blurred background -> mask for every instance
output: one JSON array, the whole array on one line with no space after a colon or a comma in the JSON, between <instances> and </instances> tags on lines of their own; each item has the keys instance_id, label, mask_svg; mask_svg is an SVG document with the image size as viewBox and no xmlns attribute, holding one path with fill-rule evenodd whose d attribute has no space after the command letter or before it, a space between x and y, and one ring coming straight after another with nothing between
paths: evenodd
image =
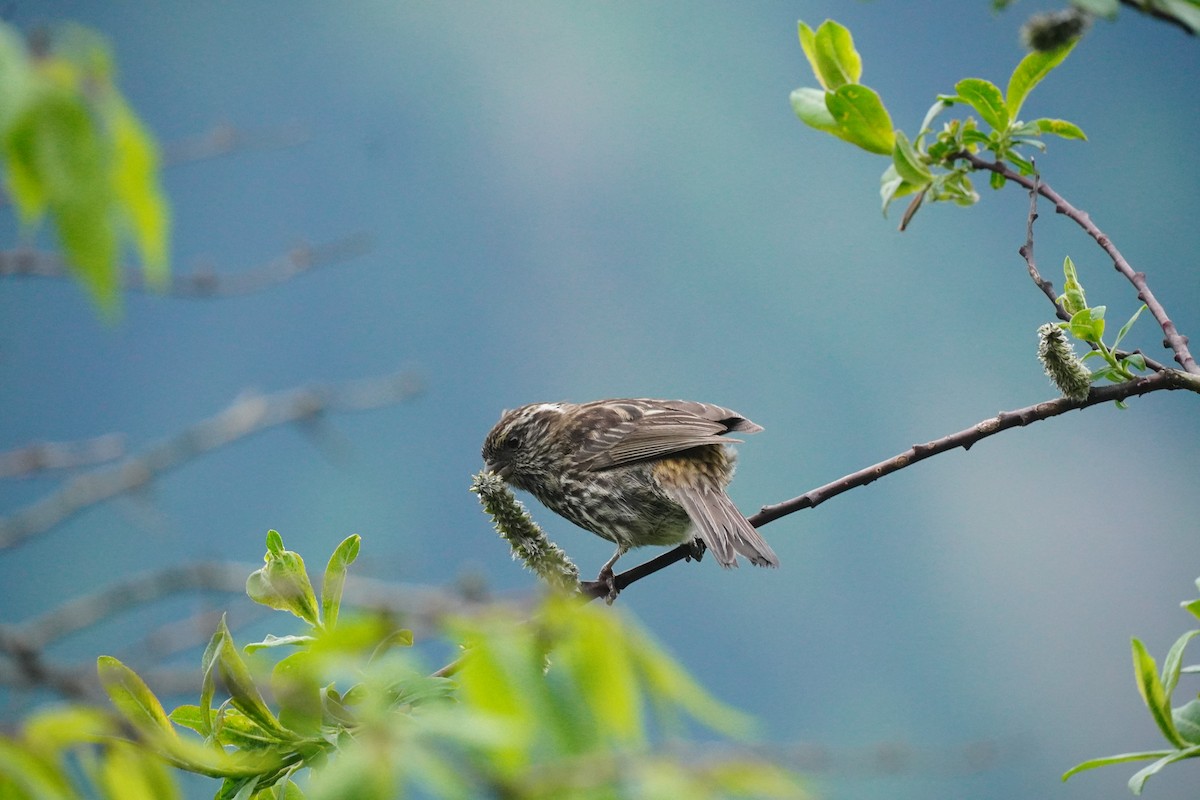
<instances>
[{"instance_id":1,"label":"blurred background","mask_svg":"<svg viewBox=\"0 0 1200 800\"><path fill-rule=\"evenodd\" d=\"M852 30L868 83L910 135L935 97L966 76L1003 84L1023 53L1017 30L1037 1L995 14L986 0L904 3L772 2L768 3L235 3L40 2L7 7L18 28L77 20L111 37L125 94L167 149L224 125L266 140L303 132L294 147L242 147L223 157L178 164L164 175L174 214L173 270L237 273L274 260L298 245L370 235L370 251L262 292L220 300L127 294L119 323L105 325L80 287L67 280L7 279L0 287L0 449L121 432L134 453L226 408L239 394L412 371L424 390L394 407L328 418L337 457L294 426L278 427L189 461L132 498L97 506L0 555L0 623L19 623L134 572L206 558L256 562L270 527L318 568L337 541L354 532L365 539L355 575L444 586L469 578L500 594L534 589L467 491L484 435L504 408L534 401L647 395L708 401L735 408L767 429L744 444L732 495L747 514L986 417L1055 396L1035 358L1037 326L1054 318L1016 251L1025 238L1026 194L978 185L978 207L924 207L906 234L879 214L878 179L887 161L802 126L788 106L790 90L816 84L796 39L796 22L836 18ZM763 528L784 565L777 571L681 564L632 587L619 600L717 696L759 717L765 741L804 745L818 795L830 798L1123 797L1133 767L1109 767L1059 784L1061 772L1083 759L1162 746L1132 681L1128 639L1138 635L1158 658L1194 620L1178 608L1200 571L1196 398L1177 391L1062 416L934 459ZM1046 180L1094 218L1149 281L1183 333L1200 334L1200 285L1195 277L1200 49L1180 30L1125 10L1115 23L1102 22L1028 100L1023 117L1065 117L1086 130L1089 142L1053 141L1038 163ZM1062 256L1073 256L1093 304L1106 303L1115 328L1137 308L1134 294L1090 240L1043 203L1035 250L1044 273L1060 285ZM589 576L610 555L610 546L531 504L535 515ZM0 482L0 515L11 515L59 488L61 475ZM87 662L126 635L104 626L64 642L50 655ZM1194 798L1198 769L1189 761L1151 780L1147 797ZM1153 321L1145 314L1127 342L1168 363ZM122 620L136 629L162 625L191 607L184 600ZM30 706L10 692L0 707L9 722ZM19 241L10 214L2 240Z\"/></svg>"}]
</instances>

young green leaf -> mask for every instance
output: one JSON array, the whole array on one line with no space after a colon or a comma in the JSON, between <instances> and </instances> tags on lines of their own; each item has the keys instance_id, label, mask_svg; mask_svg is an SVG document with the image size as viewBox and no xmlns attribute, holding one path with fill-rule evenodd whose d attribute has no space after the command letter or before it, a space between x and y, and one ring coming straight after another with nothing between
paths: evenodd
<instances>
[{"instance_id":1,"label":"young green leaf","mask_svg":"<svg viewBox=\"0 0 1200 800\"><path fill-rule=\"evenodd\" d=\"M1105 325L1103 315L1105 309L1104 305L1091 308L1085 308L1072 315L1068 328L1072 336L1082 341L1097 344L1101 342Z\"/></svg>"},{"instance_id":2,"label":"young green leaf","mask_svg":"<svg viewBox=\"0 0 1200 800\"><path fill-rule=\"evenodd\" d=\"M1132 642L1132 649L1134 669L1138 690L1153 718L1166 739L1175 747L1187 746L1174 727L1169 700L1158 674L1156 662L1138 639L1134 638Z\"/></svg>"},{"instance_id":3,"label":"young green leaf","mask_svg":"<svg viewBox=\"0 0 1200 800\"><path fill-rule=\"evenodd\" d=\"M959 98L977 110L982 118L994 130L1002 133L1008 130L1010 119L1009 112L999 88L987 80L975 78L968 78L959 81L955 88Z\"/></svg>"},{"instance_id":4,"label":"young green leaf","mask_svg":"<svg viewBox=\"0 0 1200 800\"><path fill-rule=\"evenodd\" d=\"M1182 607L1198 618L1200 618L1200 598L1182 603Z\"/></svg>"},{"instance_id":5,"label":"young green leaf","mask_svg":"<svg viewBox=\"0 0 1200 800\"><path fill-rule=\"evenodd\" d=\"M1034 51L1025 56L1012 73L1007 87L1005 104L1011 119L1017 119L1024 102L1033 88L1067 57L1079 40L1075 40L1048 51Z\"/></svg>"},{"instance_id":6,"label":"young green leaf","mask_svg":"<svg viewBox=\"0 0 1200 800\"><path fill-rule=\"evenodd\" d=\"M1082 286L1078 279L1076 268L1071 258L1067 256L1064 260L1063 270L1065 279L1064 286L1064 293L1057 299L1068 313L1073 315L1087 308L1086 297Z\"/></svg>"},{"instance_id":7,"label":"young green leaf","mask_svg":"<svg viewBox=\"0 0 1200 800\"><path fill-rule=\"evenodd\" d=\"M790 101L795 114L807 125L823 132L837 135L838 126L827 106L825 100L826 94L823 90L812 88L799 88L790 93Z\"/></svg>"},{"instance_id":8,"label":"young green leaf","mask_svg":"<svg viewBox=\"0 0 1200 800\"><path fill-rule=\"evenodd\" d=\"M1134 313L1131 317L1120 329L1112 346L1115 349L1124 338L1140 315L1147 307L1145 304L1142 304Z\"/></svg>"},{"instance_id":9,"label":"young green leaf","mask_svg":"<svg viewBox=\"0 0 1200 800\"><path fill-rule=\"evenodd\" d=\"M1161 758L1174 752L1169 750L1150 751L1127 753L1087 760L1076 765L1063 774L1061 778L1064 782L1078 773L1100 767L1129 762Z\"/></svg>"},{"instance_id":10,"label":"young green leaf","mask_svg":"<svg viewBox=\"0 0 1200 800\"><path fill-rule=\"evenodd\" d=\"M1200 745L1200 699L1193 699L1184 705L1173 710L1173 719L1175 726L1181 737L1190 745Z\"/></svg>"},{"instance_id":11,"label":"young green leaf","mask_svg":"<svg viewBox=\"0 0 1200 800\"><path fill-rule=\"evenodd\" d=\"M154 694L138 675L114 657L102 656L96 661L100 681L114 705L139 730L161 734L173 739L177 734L160 702Z\"/></svg>"},{"instance_id":12,"label":"young green leaf","mask_svg":"<svg viewBox=\"0 0 1200 800\"><path fill-rule=\"evenodd\" d=\"M846 84L825 96L825 102L837 126L836 135L870 152L890 156L895 145L895 141L891 118L877 94L868 87L857 84Z\"/></svg>"},{"instance_id":13,"label":"young green leaf","mask_svg":"<svg viewBox=\"0 0 1200 800\"><path fill-rule=\"evenodd\" d=\"M265 566L250 575L246 584L246 593L254 601L272 608L288 611L311 625L320 627L320 620L316 598L302 559L297 553L283 549L282 539L276 531L268 531L267 540L268 551L265 557Z\"/></svg>"},{"instance_id":14,"label":"young green leaf","mask_svg":"<svg viewBox=\"0 0 1200 800\"><path fill-rule=\"evenodd\" d=\"M216 645L214 652L216 669L235 707L265 730L279 735L282 739L290 738L288 732L277 720L264 701L247 666L240 656L223 616L214 639Z\"/></svg>"},{"instance_id":15,"label":"young green leaf","mask_svg":"<svg viewBox=\"0 0 1200 800\"><path fill-rule=\"evenodd\" d=\"M1200 746L1195 746L1174 751L1152 764L1144 768L1130 778L1128 785L1133 794L1140 795L1146 780L1171 763L1186 759L1200 756Z\"/></svg>"},{"instance_id":16,"label":"young green leaf","mask_svg":"<svg viewBox=\"0 0 1200 800\"><path fill-rule=\"evenodd\" d=\"M1041 133L1049 133L1067 139L1087 140L1086 134L1078 126L1065 120L1058 119L1040 118L1033 123Z\"/></svg>"},{"instance_id":17,"label":"young green leaf","mask_svg":"<svg viewBox=\"0 0 1200 800\"><path fill-rule=\"evenodd\" d=\"M826 90L833 91L844 85L857 83L862 75L861 57L854 48L851 34L846 28L832 20L825 20L814 33L802 20L798 26L801 46L818 80Z\"/></svg>"},{"instance_id":18,"label":"young green leaf","mask_svg":"<svg viewBox=\"0 0 1200 800\"><path fill-rule=\"evenodd\" d=\"M928 185L934 179L931 172L922 160L920 155L902 131L895 130L895 145L892 153L894 166L898 175L906 182L918 188Z\"/></svg>"},{"instance_id":19,"label":"young green leaf","mask_svg":"<svg viewBox=\"0 0 1200 800\"><path fill-rule=\"evenodd\" d=\"M114 92L107 103L113 146L111 177L117 202L140 254L147 283L156 288L164 288L168 275L169 208L158 181L159 155L154 141L122 98Z\"/></svg>"},{"instance_id":20,"label":"young green leaf","mask_svg":"<svg viewBox=\"0 0 1200 800\"><path fill-rule=\"evenodd\" d=\"M321 596L322 621L325 627L331 628L335 626L338 618L344 585L348 568L357 558L361 543L361 536L354 534L342 541L334 551L327 565L323 581Z\"/></svg>"},{"instance_id":21,"label":"young green leaf","mask_svg":"<svg viewBox=\"0 0 1200 800\"><path fill-rule=\"evenodd\" d=\"M1183 653L1186 646L1191 639L1200 634L1200 630L1192 630L1179 637L1170 649L1163 663L1161 681L1164 693L1168 702L1177 684L1182 664ZM1190 743L1199 743L1195 740Z\"/></svg>"}]
</instances>

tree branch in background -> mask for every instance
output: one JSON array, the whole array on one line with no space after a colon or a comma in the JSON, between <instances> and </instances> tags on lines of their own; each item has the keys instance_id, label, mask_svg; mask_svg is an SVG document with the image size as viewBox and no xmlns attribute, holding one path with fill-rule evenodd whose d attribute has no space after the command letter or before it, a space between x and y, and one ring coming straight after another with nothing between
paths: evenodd
<instances>
[{"instance_id":1,"label":"tree branch in background","mask_svg":"<svg viewBox=\"0 0 1200 800\"><path fill-rule=\"evenodd\" d=\"M1110 239L1091 220L1087 213L1075 207L1045 183L1022 175L1004 164L988 161L970 152L963 151L954 156L969 162L972 166L999 174L1031 191L1036 192L1054 203L1057 212L1066 216L1078 225L1108 254L1117 270L1138 290L1137 297L1143 302L1164 332L1163 346L1174 351L1176 361L1184 371L1193 374L1200 374L1200 368L1188 349L1188 338L1178 332L1174 324L1147 284L1144 273L1135 271Z\"/></svg>"},{"instance_id":2,"label":"tree branch in background","mask_svg":"<svg viewBox=\"0 0 1200 800\"><path fill-rule=\"evenodd\" d=\"M325 413L367 410L392 405L411 398L421 391L420 380L411 372L400 372L393 375L360 380L337 386L314 386L267 394L245 393L219 414L189 426L179 433L116 465L87 472L68 481L60 490L0 521L0 550L14 546L47 531L85 509L125 493L143 488L158 476L202 454L266 429L290 423L314 423Z\"/></svg>"},{"instance_id":3,"label":"tree branch in background","mask_svg":"<svg viewBox=\"0 0 1200 800\"><path fill-rule=\"evenodd\" d=\"M197 269L189 274L172 274L162 287L148 286L140 269L127 268L122 271L121 290L151 292L186 298L207 298L243 295L261 291L321 267L341 263L365 254L373 247L369 234L359 233L344 238L316 245L299 244L281 256L257 267L238 272L219 273L210 268ZM22 250L0 251L0 277L33 277L74 280L74 276L66 262L53 251Z\"/></svg>"},{"instance_id":4,"label":"tree branch in background","mask_svg":"<svg viewBox=\"0 0 1200 800\"><path fill-rule=\"evenodd\" d=\"M124 436L118 432L83 440L59 442L36 442L5 452L0 452L0 478L29 477L46 471L71 469L109 462L123 457L126 453Z\"/></svg>"},{"instance_id":5,"label":"tree branch in background","mask_svg":"<svg viewBox=\"0 0 1200 800\"><path fill-rule=\"evenodd\" d=\"M217 158L242 150L270 150L291 148L308 142L312 137L304 128L295 123L273 130L246 130L238 128L226 121L215 125L206 132L164 144L162 159L164 168L186 163Z\"/></svg>"},{"instance_id":6,"label":"tree branch in background","mask_svg":"<svg viewBox=\"0 0 1200 800\"><path fill-rule=\"evenodd\" d=\"M70 698L100 699L93 660L78 664L56 664L46 657L46 651L59 641L120 614L185 592L211 592L245 596L247 576L260 566L233 562L199 562L130 576L90 594L76 598L21 624L0 624L0 684L18 689L46 688ZM434 631L447 617L463 617L484 608L495 609L495 599L466 586L457 589L394 583L353 576L345 586L344 604L372 613L403 618L405 626L418 631ZM150 647L137 647L141 662L162 657L201 646L210 639L215 623L207 613L200 613L194 625L174 620ZM199 670L159 668L147 668L143 673L161 692L194 691L200 680Z\"/></svg>"}]
</instances>

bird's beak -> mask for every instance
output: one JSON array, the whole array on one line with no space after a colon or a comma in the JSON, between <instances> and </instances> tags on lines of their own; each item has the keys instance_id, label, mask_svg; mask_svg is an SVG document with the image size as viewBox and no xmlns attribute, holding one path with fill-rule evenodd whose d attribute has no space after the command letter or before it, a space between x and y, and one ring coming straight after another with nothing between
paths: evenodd
<instances>
[{"instance_id":1,"label":"bird's beak","mask_svg":"<svg viewBox=\"0 0 1200 800\"><path fill-rule=\"evenodd\" d=\"M487 471L495 473L503 480L507 480L511 471L511 467L503 467L495 462L491 461L485 461L484 468Z\"/></svg>"}]
</instances>

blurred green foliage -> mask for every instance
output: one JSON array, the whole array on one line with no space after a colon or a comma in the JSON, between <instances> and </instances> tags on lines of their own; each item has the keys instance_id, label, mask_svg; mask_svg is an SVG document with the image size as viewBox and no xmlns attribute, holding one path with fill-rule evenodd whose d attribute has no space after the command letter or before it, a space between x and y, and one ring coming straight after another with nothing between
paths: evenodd
<instances>
[{"instance_id":1,"label":"blurred green foliage","mask_svg":"<svg viewBox=\"0 0 1200 800\"><path fill-rule=\"evenodd\" d=\"M24 227L31 233L47 215L52 221L67 262L100 307L111 316L119 308L120 260L124 243L132 244L140 257L148 284L161 287L168 277L169 211L158 181L159 157L156 144L115 85L115 71L109 46L98 33L70 24L27 44L15 30L0 22L0 145L7 189Z\"/></svg>"},{"instance_id":2,"label":"blurred green foliage","mask_svg":"<svg viewBox=\"0 0 1200 800\"><path fill-rule=\"evenodd\" d=\"M77 706L42 712L28 720L20 737L0 738L0 796L14 800L98 796L136 800L178 797L170 767L219 778L218 800L321 798L634 798L803 797L796 776L752 754L740 743L753 725L744 716L713 699L641 629L609 609L592 608L571 592L550 593L530 616L499 607L445 624L445 634L461 647L461 658L434 673L422 668L412 649L413 635L383 615L342 614L340 597L347 569L358 554L359 536L344 540L329 560L319 599L299 554L286 550L278 533L268 533L265 565L247 580L247 592L259 603L291 613L306 624L302 633L270 637L239 649L223 619L204 652L199 702L167 711L138 675L111 656L98 659L99 676L118 714ZM697 725L737 741L703 753L685 739ZM264 655L290 651L271 665Z\"/></svg>"},{"instance_id":3,"label":"blurred green foliage","mask_svg":"<svg viewBox=\"0 0 1200 800\"><path fill-rule=\"evenodd\" d=\"M1090 760L1077 765L1063 775L1063 781L1080 772L1107 765L1153 759L1153 763L1134 774L1127 783L1134 794L1139 795L1148 779L1168 765L1183 760L1200 757L1200 699L1193 698L1181 706L1171 707L1172 696L1182 674L1200 674L1200 664L1184 666L1183 657L1187 645L1200 631L1193 629L1181 635L1168 651L1160 673L1156 662L1139 639L1132 640L1134 674L1139 692L1159 730L1170 746L1166 749L1127 753ZM1200 620L1200 598L1182 603L1184 608ZM1195 583L1200 589L1200 578Z\"/></svg>"}]
</instances>

